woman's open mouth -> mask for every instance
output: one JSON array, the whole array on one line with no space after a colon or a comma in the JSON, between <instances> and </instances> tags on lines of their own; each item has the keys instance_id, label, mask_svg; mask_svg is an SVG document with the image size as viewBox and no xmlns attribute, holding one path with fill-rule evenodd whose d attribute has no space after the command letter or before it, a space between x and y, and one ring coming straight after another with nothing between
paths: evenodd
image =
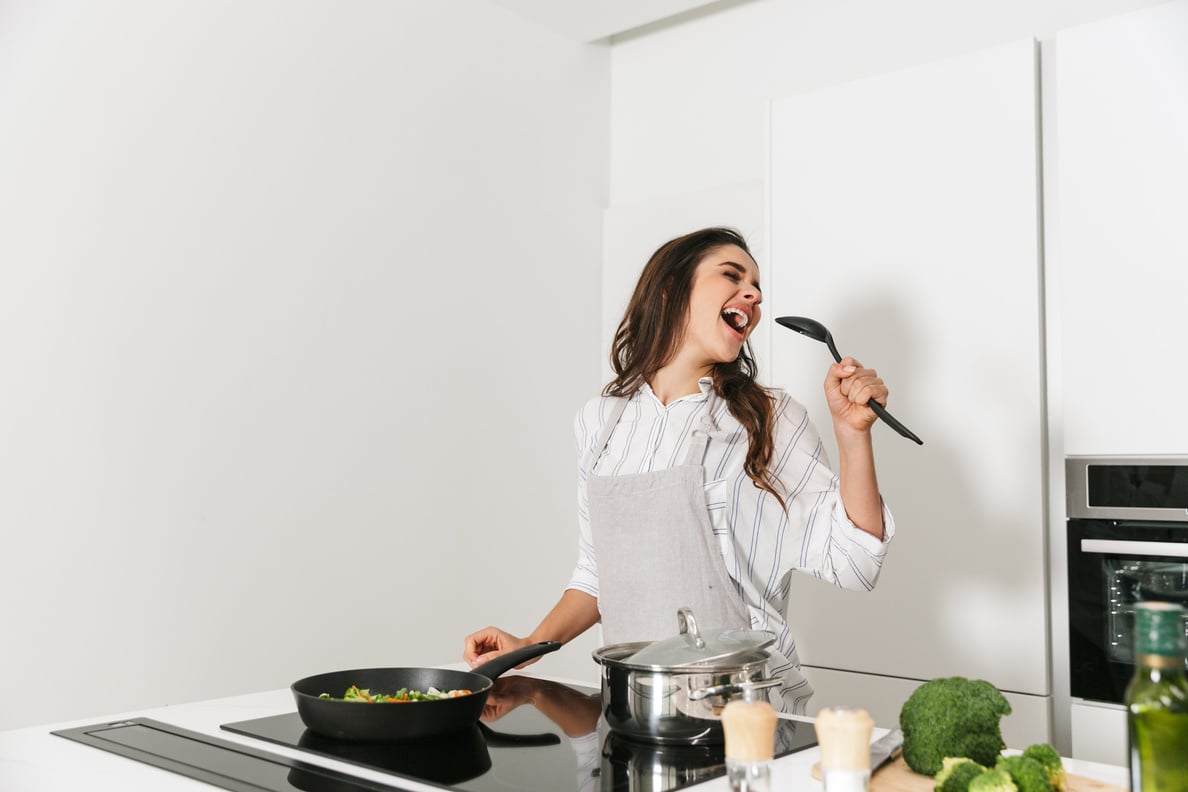
<instances>
[{"instance_id":1,"label":"woman's open mouth","mask_svg":"<svg viewBox=\"0 0 1188 792\"><path fill-rule=\"evenodd\" d=\"M738 308L732 307L728 307L722 311L721 316L728 326L738 334L743 335L745 329L749 324L750 318L746 312Z\"/></svg>"}]
</instances>

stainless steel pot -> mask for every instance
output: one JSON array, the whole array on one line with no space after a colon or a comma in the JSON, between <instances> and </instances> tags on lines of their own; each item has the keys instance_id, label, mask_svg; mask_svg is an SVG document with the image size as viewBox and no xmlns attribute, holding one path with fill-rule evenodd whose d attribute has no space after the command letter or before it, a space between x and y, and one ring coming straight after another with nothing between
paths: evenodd
<instances>
[{"instance_id":1,"label":"stainless steel pot","mask_svg":"<svg viewBox=\"0 0 1188 792\"><path fill-rule=\"evenodd\" d=\"M769 655L764 649L757 649L697 665L666 666L634 663L629 658L652 644L640 642L608 645L595 651L592 656L601 666L601 696L603 713L610 728L616 733L633 739L662 743L721 743L724 739L720 718L722 710L728 702L754 691L781 684L782 680L765 678Z\"/></svg>"}]
</instances>

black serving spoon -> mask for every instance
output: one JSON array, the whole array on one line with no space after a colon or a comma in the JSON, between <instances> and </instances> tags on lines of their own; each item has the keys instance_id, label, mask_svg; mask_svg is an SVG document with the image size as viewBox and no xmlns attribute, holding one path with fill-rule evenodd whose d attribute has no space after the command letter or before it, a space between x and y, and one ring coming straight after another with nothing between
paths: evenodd
<instances>
[{"instance_id":1,"label":"black serving spoon","mask_svg":"<svg viewBox=\"0 0 1188 792\"><path fill-rule=\"evenodd\" d=\"M840 363L842 358L837 349L831 334L824 325L810 318L794 316L776 317L776 322L814 340L825 343L834 359ZM923 441L910 430L893 417L876 400L870 399L867 404L876 414L880 418L892 428L901 435L921 445Z\"/></svg>"}]
</instances>

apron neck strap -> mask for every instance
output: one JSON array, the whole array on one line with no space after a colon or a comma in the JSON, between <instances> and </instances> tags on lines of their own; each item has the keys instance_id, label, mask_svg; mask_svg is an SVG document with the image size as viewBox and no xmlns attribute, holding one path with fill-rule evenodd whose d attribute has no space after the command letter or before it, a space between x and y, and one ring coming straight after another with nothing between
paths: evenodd
<instances>
[{"instance_id":1,"label":"apron neck strap","mask_svg":"<svg viewBox=\"0 0 1188 792\"><path fill-rule=\"evenodd\" d=\"M627 406L628 398L620 397L611 397L612 403L611 409L591 453L586 470L587 476L591 475L598 460L602 455L616 426Z\"/></svg>"},{"instance_id":2,"label":"apron neck strap","mask_svg":"<svg viewBox=\"0 0 1188 792\"><path fill-rule=\"evenodd\" d=\"M712 432L717 428L712 416L717 405L717 395L711 388L707 396L704 408L698 427L693 430L690 436L686 455L684 461L684 465L699 465L703 464L706 448Z\"/></svg>"}]
</instances>

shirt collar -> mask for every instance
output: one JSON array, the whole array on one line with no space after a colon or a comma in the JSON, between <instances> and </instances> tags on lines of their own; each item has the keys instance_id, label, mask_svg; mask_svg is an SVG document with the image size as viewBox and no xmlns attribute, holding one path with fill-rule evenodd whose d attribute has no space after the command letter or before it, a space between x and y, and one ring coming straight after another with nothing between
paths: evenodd
<instances>
[{"instance_id":1,"label":"shirt collar","mask_svg":"<svg viewBox=\"0 0 1188 792\"><path fill-rule=\"evenodd\" d=\"M693 402L702 402L708 399L713 390L713 378L708 376L699 379L698 382L699 393L686 395L675 400L668 405L670 407L674 404L690 401ZM640 392L645 394L659 405L660 401L651 388L649 383L645 381L640 388Z\"/></svg>"}]
</instances>

